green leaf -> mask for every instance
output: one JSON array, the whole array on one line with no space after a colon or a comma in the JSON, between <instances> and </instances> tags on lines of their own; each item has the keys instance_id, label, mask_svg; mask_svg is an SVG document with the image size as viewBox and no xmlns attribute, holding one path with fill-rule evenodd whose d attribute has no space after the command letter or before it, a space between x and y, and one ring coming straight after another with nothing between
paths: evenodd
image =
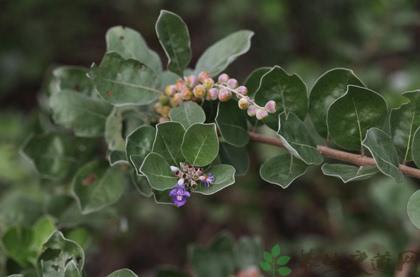
<instances>
[{"instance_id":1,"label":"green leaf","mask_svg":"<svg viewBox=\"0 0 420 277\"><path fill-rule=\"evenodd\" d=\"M279 127L278 134L286 149L293 155L304 162L309 165L318 165L323 162L323 158L316 148L316 143L312 136L310 132L305 125L303 121L298 118L294 113L289 113L287 114L283 113L279 115Z\"/></svg>"},{"instance_id":2,"label":"green leaf","mask_svg":"<svg viewBox=\"0 0 420 277\"><path fill-rule=\"evenodd\" d=\"M108 53L103 58L99 66L93 65L89 74L89 76L93 81L97 90L102 98L115 106L138 105L147 105L157 100L162 93L158 88L159 80L155 72L145 65L133 59L125 60L119 55L115 53Z\"/></svg>"},{"instance_id":3,"label":"green leaf","mask_svg":"<svg viewBox=\"0 0 420 277\"><path fill-rule=\"evenodd\" d=\"M107 31L106 36L107 52L115 52L119 54L122 58L127 59L132 59L136 60L150 68L156 73L160 73L162 71L162 67L160 59L157 53L150 49L141 35L136 31L127 27L116 26L111 28Z\"/></svg>"},{"instance_id":4,"label":"green leaf","mask_svg":"<svg viewBox=\"0 0 420 277\"><path fill-rule=\"evenodd\" d=\"M246 117L244 111L238 109L237 102L232 100L227 102L219 102L217 114L215 119L221 135L222 137L227 143L237 147L242 147L246 145L249 141L249 136L248 134Z\"/></svg>"},{"instance_id":5,"label":"green leaf","mask_svg":"<svg viewBox=\"0 0 420 277\"><path fill-rule=\"evenodd\" d=\"M53 235L56 230L55 224L53 218L49 216L43 216L37 220L32 228L33 232L33 238L31 246L39 255L41 251L43 244L47 242L49 238Z\"/></svg>"},{"instance_id":6,"label":"green leaf","mask_svg":"<svg viewBox=\"0 0 420 277\"><path fill-rule=\"evenodd\" d=\"M44 134L40 135L35 135L29 138L22 148L22 152L26 158L32 162L36 169L42 177L52 179L61 179L67 176L70 171L81 162L85 161L86 157L84 156L89 156L91 152L87 149L94 149L91 140L76 138L72 138L69 136L54 134Z\"/></svg>"},{"instance_id":7,"label":"green leaf","mask_svg":"<svg viewBox=\"0 0 420 277\"><path fill-rule=\"evenodd\" d=\"M260 85L261 80L264 75L271 70L271 67L261 67L256 69L248 75L244 83L248 90L248 96L252 98L253 98L256 92L257 92Z\"/></svg>"},{"instance_id":8,"label":"green leaf","mask_svg":"<svg viewBox=\"0 0 420 277\"><path fill-rule=\"evenodd\" d=\"M308 167L304 162L295 158L291 155L285 150L281 150L280 154L265 161L260 168L260 175L263 180L270 183L278 185L285 189L296 179L301 176L305 173Z\"/></svg>"},{"instance_id":9,"label":"green leaf","mask_svg":"<svg viewBox=\"0 0 420 277\"><path fill-rule=\"evenodd\" d=\"M194 192L206 195L210 195L215 193L235 183L235 169L232 165L217 164L219 165L214 165L205 171L208 173L212 173L215 178L214 183L207 188L203 185L198 186L197 189L192 192Z\"/></svg>"},{"instance_id":10,"label":"green leaf","mask_svg":"<svg viewBox=\"0 0 420 277\"><path fill-rule=\"evenodd\" d=\"M49 89L50 95L57 93L63 90L70 91L88 96L93 96L97 93L94 93L94 86L90 79L86 77L89 69L84 67L76 66L62 66L55 69L52 73L52 78L49 84Z\"/></svg>"},{"instance_id":11,"label":"green leaf","mask_svg":"<svg viewBox=\"0 0 420 277\"><path fill-rule=\"evenodd\" d=\"M290 258L289 256L280 256L277 260L277 264L281 266L283 266L287 264L289 262Z\"/></svg>"},{"instance_id":12,"label":"green leaf","mask_svg":"<svg viewBox=\"0 0 420 277\"><path fill-rule=\"evenodd\" d=\"M148 182L146 177L137 175L136 172L132 171L131 170L130 175L131 181L135 186L138 192L142 195L146 197L150 197L153 195L153 191Z\"/></svg>"},{"instance_id":13,"label":"green leaf","mask_svg":"<svg viewBox=\"0 0 420 277\"><path fill-rule=\"evenodd\" d=\"M387 105L382 96L373 91L366 88L349 85L346 94L336 100L330 106L327 116L328 132L333 142L339 146L347 150L361 151L361 143L366 134L366 131L370 128L375 127L382 128L387 117Z\"/></svg>"},{"instance_id":14,"label":"green leaf","mask_svg":"<svg viewBox=\"0 0 420 277\"><path fill-rule=\"evenodd\" d=\"M106 276L109 277L136 277L139 275L137 275L132 271L128 269L120 269Z\"/></svg>"},{"instance_id":15,"label":"green leaf","mask_svg":"<svg viewBox=\"0 0 420 277\"><path fill-rule=\"evenodd\" d=\"M181 152L181 146L183 139L185 131L184 127L180 123L176 122L164 122L156 125L156 136L153 145L153 152L157 153L163 156L167 160L170 165L178 166L184 159Z\"/></svg>"},{"instance_id":16,"label":"green leaf","mask_svg":"<svg viewBox=\"0 0 420 277\"><path fill-rule=\"evenodd\" d=\"M226 143L222 143L220 144L219 155L222 163L229 164L233 166L235 168L237 176L241 176L245 175L248 171L250 164L250 160L247 149L244 147L238 148Z\"/></svg>"},{"instance_id":17,"label":"green leaf","mask_svg":"<svg viewBox=\"0 0 420 277\"><path fill-rule=\"evenodd\" d=\"M79 269L78 268L76 263L74 262L76 261L71 261L66 265L65 269L65 273L64 276L67 277L80 277L82 276Z\"/></svg>"},{"instance_id":18,"label":"green leaf","mask_svg":"<svg viewBox=\"0 0 420 277\"><path fill-rule=\"evenodd\" d=\"M107 117L105 125L105 140L108 146L108 150L116 150L121 151L125 150L125 140L122 135L123 131L123 110L116 108L114 108L109 116Z\"/></svg>"},{"instance_id":19,"label":"green leaf","mask_svg":"<svg viewBox=\"0 0 420 277\"><path fill-rule=\"evenodd\" d=\"M280 246L277 244L273 246L271 250L271 254L273 258L278 257L280 254Z\"/></svg>"},{"instance_id":20,"label":"green leaf","mask_svg":"<svg viewBox=\"0 0 420 277\"><path fill-rule=\"evenodd\" d=\"M183 76L183 72L190 62L192 56L190 36L187 26L180 16L173 13L162 9L156 23L156 32L159 40L168 58L168 69L176 73L181 76Z\"/></svg>"},{"instance_id":21,"label":"green leaf","mask_svg":"<svg viewBox=\"0 0 420 277\"><path fill-rule=\"evenodd\" d=\"M216 158L219 151L219 144L215 124L200 124L198 123L191 126L187 129L181 146L182 152L187 162L195 166L205 166L209 164Z\"/></svg>"},{"instance_id":22,"label":"green leaf","mask_svg":"<svg viewBox=\"0 0 420 277\"><path fill-rule=\"evenodd\" d=\"M420 168L420 130L420 126L415 132L413 136L413 140L411 150L413 159L417 167Z\"/></svg>"},{"instance_id":23,"label":"green leaf","mask_svg":"<svg viewBox=\"0 0 420 277\"><path fill-rule=\"evenodd\" d=\"M363 146L367 148L372 155L376 162L378 168L382 173L395 179L396 183L406 183L403 175L399 169L399 158L397 150L394 146L391 138L388 134L381 130L377 128L372 128L367 131L366 136L362 143Z\"/></svg>"},{"instance_id":24,"label":"green leaf","mask_svg":"<svg viewBox=\"0 0 420 277\"><path fill-rule=\"evenodd\" d=\"M57 231L50 238L44 245L43 248L44 249L42 255L38 259L38 265L43 277L62 277L73 276L75 275L65 275L66 268L70 263L74 263L81 272L84 264L84 254L83 250L76 242L66 239L61 232ZM68 273L70 274L70 268Z\"/></svg>"},{"instance_id":25,"label":"green leaf","mask_svg":"<svg viewBox=\"0 0 420 277\"><path fill-rule=\"evenodd\" d=\"M92 237L90 233L88 232L86 228L81 227L77 227L75 228L70 230L65 236L70 240L74 241L84 249L87 249L92 239Z\"/></svg>"},{"instance_id":26,"label":"green leaf","mask_svg":"<svg viewBox=\"0 0 420 277\"><path fill-rule=\"evenodd\" d=\"M408 216L410 220L416 227L416 228L420 229L420 190L418 190L409 198L407 206L407 210Z\"/></svg>"},{"instance_id":27,"label":"green leaf","mask_svg":"<svg viewBox=\"0 0 420 277\"><path fill-rule=\"evenodd\" d=\"M272 254L266 251L264 251L263 256L265 261L271 264L272 262L272 258L273 260Z\"/></svg>"},{"instance_id":28,"label":"green leaf","mask_svg":"<svg viewBox=\"0 0 420 277\"><path fill-rule=\"evenodd\" d=\"M36 250L29 246L33 243L34 235L33 230L28 228L20 226L9 227L2 237L2 242L6 255L11 258L15 261L22 267L26 267L36 262L37 253Z\"/></svg>"},{"instance_id":29,"label":"green leaf","mask_svg":"<svg viewBox=\"0 0 420 277\"><path fill-rule=\"evenodd\" d=\"M197 74L200 72L204 71L208 72L211 76L215 76L222 72L225 69L241 55L246 53L250 49L251 43L251 39L254 34L253 32L246 30L241 30L229 35L221 40L220 40L207 49L202 55L199 59L196 65L195 73Z\"/></svg>"},{"instance_id":30,"label":"green leaf","mask_svg":"<svg viewBox=\"0 0 420 277\"><path fill-rule=\"evenodd\" d=\"M156 132L154 127L145 125L139 127L127 136L126 141L126 152L128 160L130 161L136 170L138 172L147 154L148 154L152 151L153 143L155 139L155 134Z\"/></svg>"},{"instance_id":31,"label":"green leaf","mask_svg":"<svg viewBox=\"0 0 420 277\"><path fill-rule=\"evenodd\" d=\"M351 165L343 164L334 164L326 163L321 167L323 174L329 176L333 176L341 179L344 183L363 180L370 178L378 172L377 168L374 166L365 166L359 167Z\"/></svg>"},{"instance_id":32,"label":"green leaf","mask_svg":"<svg viewBox=\"0 0 420 277\"><path fill-rule=\"evenodd\" d=\"M169 189L175 186L177 182L177 179L171 171L170 166L164 157L157 153L152 152L147 155L143 163L140 168L140 172L146 177L151 187L156 190L161 191Z\"/></svg>"},{"instance_id":33,"label":"green leaf","mask_svg":"<svg viewBox=\"0 0 420 277\"><path fill-rule=\"evenodd\" d=\"M125 151L121 151L115 150L117 151L110 151L107 156L110 166L113 166L121 164L129 164L129 162L127 160L127 156Z\"/></svg>"},{"instance_id":34,"label":"green leaf","mask_svg":"<svg viewBox=\"0 0 420 277\"><path fill-rule=\"evenodd\" d=\"M327 126L326 121L328 108L334 101L346 93L348 85L364 86L352 70L344 68L335 68L328 71L321 75L316 81L310 93L309 100L309 111L313 124L321 136L326 137L327 135Z\"/></svg>"},{"instance_id":35,"label":"green leaf","mask_svg":"<svg viewBox=\"0 0 420 277\"><path fill-rule=\"evenodd\" d=\"M262 270L267 272L270 271L271 271L271 266L268 262L262 261L260 264L260 266Z\"/></svg>"},{"instance_id":36,"label":"green leaf","mask_svg":"<svg viewBox=\"0 0 420 277\"><path fill-rule=\"evenodd\" d=\"M110 167L105 163L97 161L92 161L82 166L75 175L72 182L72 192L74 195L83 214L91 213L113 204L120 198L125 188L125 178L123 173L119 167Z\"/></svg>"},{"instance_id":37,"label":"green leaf","mask_svg":"<svg viewBox=\"0 0 420 277\"><path fill-rule=\"evenodd\" d=\"M291 273L291 269L288 267L280 267L278 270L279 274L282 276L286 276L290 274Z\"/></svg>"},{"instance_id":38,"label":"green leaf","mask_svg":"<svg viewBox=\"0 0 420 277\"><path fill-rule=\"evenodd\" d=\"M391 110L390 121L391 133L393 141L399 151L403 160L406 161L412 161L411 149L414 133L416 129L420 126L420 90L403 93L405 94L402 95L411 101L395 109Z\"/></svg>"},{"instance_id":39,"label":"green leaf","mask_svg":"<svg viewBox=\"0 0 420 277\"><path fill-rule=\"evenodd\" d=\"M94 99L82 94L69 90L63 90L52 95L49 100L49 105L52 111L53 118L56 123L64 127L72 129L76 136L85 137L95 137L102 136L104 133L105 122L108 115L111 111L111 106L108 104L98 99Z\"/></svg>"},{"instance_id":40,"label":"green leaf","mask_svg":"<svg viewBox=\"0 0 420 277\"><path fill-rule=\"evenodd\" d=\"M172 108L170 111L169 116L171 120L177 122L181 123L184 127L186 129L190 127L192 125L196 123L204 123L206 119L206 116L203 109L202 110L201 106L196 103L192 101L188 101L181 104L180 106Z\"/></svg>"},{"instance_id":41,"label":"green leaf","mask_svg":"<svg viewBox=\"0 0 420 277\"><path fill-rule=\"evenodd\" d=\"M263 106L270 100L274 100L276 103L276 107L277 111L274 115L270 115L266 121L273 121L277 125L278 114L282 112L288 113L292 112L296 114L299 118L303 120L307 112L308 104L307 88L305 84L299 76L295 74L290 75L279 66L274 66L270 71L263 75L259 88L255 95L255 99L258 105ZM277 130L277 126L271 126L269 127L276 127L275 130Z\"/></svg>"}]
</instances>

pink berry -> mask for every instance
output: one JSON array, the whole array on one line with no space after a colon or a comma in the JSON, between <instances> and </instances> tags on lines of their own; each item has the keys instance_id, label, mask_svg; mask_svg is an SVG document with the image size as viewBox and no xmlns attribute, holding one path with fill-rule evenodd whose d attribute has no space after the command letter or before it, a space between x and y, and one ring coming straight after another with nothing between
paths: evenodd
<instances>
[{"instance_id":1,"label":"pink berry","mask_svg":"<svg viewBox=\"0 0 420 277\"><path fill-rule=\"evenodd\" d=\"M225 102L231 99L232 95L232 94L229 90L225 88L221 88L219 91L218 97L221 102Z\"/></svg>"},{"instance_id":2,"label":"pink berry","mask_svg":"<svg viewBox=\"0 0 420 277\"><path fill-rule=\"evenodd\" d=\"M238 107L243 110L249 109L248 108L250 104L249 101L247 97L242 97L238 102Z\"/></svg>"},{"instance_id":3,"label":"pink berry","mask_svg":"<svg viewBox=\"0 0 420 277\"><path fill-rule=\"evenodd\" d=\"M222 84L222 83L226 83L229 79L229 77L226 73L222 73L224 74L219 75L218 80L218 82Z\"/></svg>"},{"instance_id":4,"label":"pink berry","mask_svg":"<svg viewBox=\"0 0 420 277\"><path fill-rule=\"evenodd\" d=\"M208 78L209 78L209 76L208 72L202 71L204 72L200 72L198 76L199 81L202 82Z\"/></svg>"},{"instance_id":5,"label":"pink berry","mask_svg":"<svg viewBox=\"0 0 420 277\"><path fill-rule=\"evenodd\" d=\"M233 89L237 88L238 85L238 81L235 79L232 78L228 80L227 83L228 86Z\"/></svg>"},{"instance_id":6,"label":"pink berry","mask_svg":"<svg viewBox=\"0 0 420 277\"><path fill-rule=\"evenodd\" d=\"M264 109L260 108L258 108L256 112L256 118L259 120L261 120L268 116L268 112Z\"/></svg>"},{"instance_id":7,"label":"pink berry","mask_svg":"<svg viewBox=\"0 0 420 277\"><path fill-rule=\"evenodd\" d=\"M186 81L188 86L193 87L197 84L197 77L195 75L191 75L187 77L186 76Z\"/></svg>"},{"instance_id":8,"label":"pink berry","mask_svg":"<svg viewBox=\"0 0 420 277\"><path fill-rule=\"evenodd\" d=\"M239 86L237 89L238 92L243 95L247 95L248 91L248 89L244 86Z\"/></svg>"},{"instance_id":9,"label":"pink berry","mask_svg":"<svg viewBox=\"0 0 420 277\"><path fill-rule=\"evenodd\" d=\"M268 101L265 105L265 108L268 113L275 113L276 111L276 102L273 100Z\"/></svg>"}]
</instances>

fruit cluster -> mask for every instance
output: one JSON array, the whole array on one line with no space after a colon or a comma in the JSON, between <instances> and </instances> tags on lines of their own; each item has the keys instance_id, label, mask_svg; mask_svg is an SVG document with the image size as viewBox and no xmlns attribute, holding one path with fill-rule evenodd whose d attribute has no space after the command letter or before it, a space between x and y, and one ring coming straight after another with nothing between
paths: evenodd
<instances>
[{"instance_id":1,"label":"fruit cluster","mask_svg":"<svg viewBox=\"0 0 420 277\"><path fill-rule=\"evenodd\" d=\"M216 82L207 72L202 72L197 76L191 75L178 80L175 84L169 85L165 88L165 93L161 96L159 100L155 105L155 111L161 116L160 121L167 121L170 109L177 106L186 101L194 101L200 103L204 101L217 101L225 102L235 98L238 100L238 107L243 110L247 110L247 114L251 117L255 117L259 120L261 120L268 116L269 113L276 113L276 103L272 100L268 101L264 106L259 106L251 97L247 96L248 90L244 85L239 85L237 80L229 77L226 73L219 75Z\"/></svg>"}]
</instances>

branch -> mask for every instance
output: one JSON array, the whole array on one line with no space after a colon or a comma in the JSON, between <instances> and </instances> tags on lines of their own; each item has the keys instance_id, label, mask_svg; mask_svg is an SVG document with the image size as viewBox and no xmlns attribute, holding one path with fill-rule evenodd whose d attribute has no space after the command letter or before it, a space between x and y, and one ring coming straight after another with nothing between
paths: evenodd
<instances>
[{"instance_id":1,"label":"branch","mask_svg":"<svg viewBox=\"0 0 420 277\"><path fill-rule=\"evenodd\" d=\"M327 146L317 145L317 149L320 154L325 157L346 162L359 166L371 166L376 165L376 161L373 158L363 155L351 153L340 150L334 149ZM254 141L279 147L285 147L280 140L274 137L270 137L253 132L249 132L250 139ZM420 169L419 169L401 164L400 163L399 168L402 172L408 176L420 179Z\"/></svg>"}]
</instances>

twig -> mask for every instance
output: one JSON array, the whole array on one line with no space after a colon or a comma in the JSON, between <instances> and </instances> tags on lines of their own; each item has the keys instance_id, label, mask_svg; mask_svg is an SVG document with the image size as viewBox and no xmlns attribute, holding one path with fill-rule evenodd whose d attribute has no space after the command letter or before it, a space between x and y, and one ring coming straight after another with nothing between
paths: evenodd
<instances>
[{"instance_id":1,"label":"twig","mask_svg":"<svg viewBox=\"0 0 420 277\"><path fill-rule=\"evenodd\" d=\"M361 166L371 166L376 165L376 161L373 158L363 155L351 153L340 150L334 149L327 146L317 145L317 149L320 154L325 157L346 162L356 165ZM249 132L250 139L254 141L262 143L276 146L281 147L285 147L280 140L274 137L270 137L260 134L253 132ZM400 171L408 176L420 179L420 169L401 164L399 166Z\"/></svg>"}]
</instances>

